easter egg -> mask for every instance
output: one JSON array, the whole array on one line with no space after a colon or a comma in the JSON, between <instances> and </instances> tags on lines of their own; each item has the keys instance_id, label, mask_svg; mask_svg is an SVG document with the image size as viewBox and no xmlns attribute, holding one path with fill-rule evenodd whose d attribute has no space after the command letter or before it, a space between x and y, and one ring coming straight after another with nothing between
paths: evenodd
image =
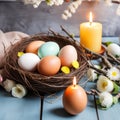
<instances>
[{"instance_id":1,"label":"easter egg","mask_svg":"<svg viewBox=\"0 0 120 120\"><path fill-rule=\"evenodd\" d=\"M116 56L120 56L120 46L114 43L112 43L108 45L107 50L109 52L113 55Z\"/></svg>"},{"instance_id":2,"label":"easter egg","mask_svg":"<svg viewBox=\"0 0 120 120\"><path fill-rule=\"evenodd\" d=\"M61 66L61 62L59 58L56 56L44 56L46 57L42 58L37 67L38 68L38 72L41 74L48 76L55 75L59 70Z\"/></svg>"},{"instance_id":3,"label":"easter egg","mask_svg":"<svg viewBox=\"0 0 120 120\"><path fill-rule=\"evenodd\" d=\"M40 58L44 58L43 57L52 55L56 56L58 53L60 49L59 45L55 42L50 41L45 43L38 49L38 55Z\"/></svg>"},{"instance_id":4,"label":"easter egg","mask_svg":"<svg viewBox=\"0 0 120 120\"><path fill-rule=\"evenodd\" d=\"M69 114L74 115L75 115L81 112L86 108L87 104L87 96L85 91L81 86L77 85L73 86L75 85L70 85L72 86L68 86L64 92L63 97L63 104L64 108Z\"/></svg>"},{"instance_id":5,"label":"easter egg","mask_svg":"<svg viewBox=\"0 0 120 120\"><path fill-rule=\"evenodd\" d=\"M72 62L77 60L77 52L74 46L70 45L67 45L62 48L61 49L58 55L58 57L59 57L61 61L61 65L64 66L72 67L70 66L72 66Z\"/></svg>"},{"instance_id":6,"label":"easter egg","mask_svg":"<svg viewBox=\"0 0 120 120\"><path fill-rule=\"evenodd\" d=\"M37 54L38 53L38 49L41 45L45 43L46 42L42 41L36 40L37 41L33 41L28 44L25 50L26 53L32 53Z\"/></svg>"},{"instance_id":7,"label":"easter egg","mask_svg":"<svg viewBox=\"0 0 120 120\"><path fill-rule=\"evenodd\" d=\"M40 59L36 54L32 53L27 53L23 54L20 58L19 56L18 62L18 66L19 65L21 69L28 71L35 71L37 68L37 64L39 63Z\"/></svg>"}]
</instances>

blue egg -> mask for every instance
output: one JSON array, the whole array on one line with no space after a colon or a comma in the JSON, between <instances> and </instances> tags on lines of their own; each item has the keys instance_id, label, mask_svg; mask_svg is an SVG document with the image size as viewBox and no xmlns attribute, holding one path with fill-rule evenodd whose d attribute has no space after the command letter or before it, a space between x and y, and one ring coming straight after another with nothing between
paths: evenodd
<instances>
[{"instance_id":1,"label":"blue egg","mask_svg":"<svg viewBox=\"0 0 120 120\"><path fill-rule=\"evenodd\" d=\"M56 42L48 41L50 42L46 42L43 44L41 46L38 50L38 55L41 59L42 58L46 56L52 55L56 56L59 52L60 48L58 44Z\"/></svg>"}]
</instances>

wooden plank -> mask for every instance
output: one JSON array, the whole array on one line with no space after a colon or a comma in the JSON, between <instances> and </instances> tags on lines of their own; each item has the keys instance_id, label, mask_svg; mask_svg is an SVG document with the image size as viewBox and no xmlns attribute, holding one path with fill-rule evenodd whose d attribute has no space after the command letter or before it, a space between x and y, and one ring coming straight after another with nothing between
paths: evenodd
<instances>
[{"instance_id":1,"label":"wooden plank","mask_svg":"<svg viewBox=\"0 0 120 120\"><path fill-rule=\"evenodd\" d=\"M81 113L75 116L72 116L70 115L64 110L62 102L62 98L63 92L59 93L58 93L54 96L50 96L52 97L47 96L44 101L43 112L43 119L41 120L47 120L51 119L56 120L117 120L119 115L120 108L120 104L117 104L112 107L109 109L105 111L106 110L96 109L95 110L94 97L92 95L88 95L88 104L85 110ZM103 37L103 41L105 42L110 41L117 43L119 43L120 42L118 37ZM83 87L87 90L94 89L96 88L96 83L94 82L88 82L86 86L87 87ZM80 82L79 84L82 84L85 79L88 79L84 77ZM79 38L76 38L76 40L79 40ZM51 102L52 99L52 104ZM98 115L97 113L98 110Z\"/></svg>"},{"instance_id":2,"label":"wooden plank","mask_svg":"<svg viewBox=\"0 0 120 120\"><path fill-rule=\"evenodd\" d=\"M100 120L119 120L120 118L119 119L120 111L120 104L119 103L113 106L107 110L100 110L99 108L99 112Z\"/></svg>"},{"instance_id":3,"label":"wooden plank","mask_svg":"<svg viewBox=\"0 0 120 120\"><path fill-rule=\"evenodd\" d=\"M59 94L57 93L55 98L56 98L55 100L53 95L53 101L51 104L50 102L52 98L52 95L50 99L50 97L46 97L44 101L43 114L43 119L41 120L49 120L49 119L53 120L51 119L56 120L97 120L96 110L95 109L94 100L93 96L89 95L88 98L88 102L87 107L84 111L77 115L73 116L69 114L64 110L62 102L62 98L63 92L59 93ZM89 84L89 89L94 88L94 84ZM88 87L87 88L88 90Z\"/></svg>"},{"instance_id":4,"label":"wooden plank","mask_svg":"<svg viewBox=\"0 0 120 120\"><path fill-rule=\"evenodd\" d=\"M39 97L27 96L21 99L15 98L12 96L9 95L11 94L4 91L6 90L3 90L0 86L0 110L1 108L0 115L0 120L39 120L40 118L40 102L41 102Z\"/></svg>"}]
</instances>

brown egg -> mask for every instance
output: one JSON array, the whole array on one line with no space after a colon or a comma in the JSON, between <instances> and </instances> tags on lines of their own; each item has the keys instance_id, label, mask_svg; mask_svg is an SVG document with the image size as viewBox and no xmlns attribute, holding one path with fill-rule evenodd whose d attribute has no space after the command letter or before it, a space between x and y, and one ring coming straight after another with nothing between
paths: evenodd
<instances>
[{"instance_id":1,"label":"brown egg","mask_svg":"<svg viewBox=\"0 0 120 120\"><path fill-rule=\"evenodd\" d=\"M65 91L63 95L63 104L64 108L69 114L74 115L75 115L81 112L86 108L87 102L87 97L86 93L84 89L78 85L72 85L68 87Z\"/></svg>"},{"instance_id":2,"label":"brown egg","mask_svg":"<svg viewBox=\"0 0 120 120\"><path fill-rule=\"evenodd\" d=\"M30 53L32 53L37 54L38 50L39 47L44 43L46 42L42 41L36 40L37 41L30 42L27 46L25 52Z\"/></svg>"},{"instance_id":3,"label":"brown egg","mask_svg":"<svg viewBox=\"0 0 120 120\"><path fill-rule=\"evenodd\" d=\"M56 56L44 56L46 57L42 58L37 67L38 68L38 72L44 75L49 76L54 75L59 71L61 66L61 62L59 58Z\"/></svg>"}]
</instances>

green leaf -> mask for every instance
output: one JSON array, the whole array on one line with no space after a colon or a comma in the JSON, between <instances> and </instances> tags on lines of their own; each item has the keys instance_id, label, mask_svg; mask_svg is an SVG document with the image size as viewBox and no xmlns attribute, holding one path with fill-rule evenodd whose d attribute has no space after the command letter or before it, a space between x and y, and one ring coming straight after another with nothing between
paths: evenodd
<instances>
[{"instance_id":1,"label":"green leaf","mask_svg":"<svg viewBox=\"0 0 120 120\"><path fill-rule=\"evenodd\" d=\"M111 42L105 42L105 45L108 46L113 43Z\"/></svg>"},{"instance_id":2,"label":"green leaf","mask_svg":"<svg viewBox=\"0 0 120 120\"><path fill-rule=\"evenodd\" d=\"M101 105L99 99L96 99L96 103L97 105Z\"/></svg>"},{"instance_id":3,"label":"green leaf","mask_svg":"<svg viewBox=\"0 0 120 120\"><path fill-rule=\"evenodd\" d=\"M70 35L73 39L75 35L73 34Z\"/></svg>"},{"instance_id":4,"label":"green leaf","mask_svg":"<svg viewBox=\"0 0 120 120\"><path fill-rule=\"evenodd\" d=\"M115 82L113 82L114 90L112 92L113 94L117 94L119 92L120 88Z\"/></svg>"},{"instance_id":5,"label":"green leaf","mask_svg":"<svg viewBox=\"0 0 120 120\"><path fill-rule=\"evenodd\" d=\"M106 110L110 108L111 107L101 107L102 110Z\"/></svg>"},{"instance_id":6,"label":"green leaf","mask_svg":"<svg viewBox=\"0 0 120 120\"><path fill-rule=\"evenodd\" d=\"M113 97L113 103L116 104L118 103L118 98L117 97Z\"/></svg>"},{"instance_id":7,"label":"green leaf","mask_svg":"<svg viewBox=\"0 0 120 120\"><path fill-rule=\"evenodd\" d=\"M119 58L120 56L119 55L115 55L116 58Z\"/></svg>"}]
</instances>

